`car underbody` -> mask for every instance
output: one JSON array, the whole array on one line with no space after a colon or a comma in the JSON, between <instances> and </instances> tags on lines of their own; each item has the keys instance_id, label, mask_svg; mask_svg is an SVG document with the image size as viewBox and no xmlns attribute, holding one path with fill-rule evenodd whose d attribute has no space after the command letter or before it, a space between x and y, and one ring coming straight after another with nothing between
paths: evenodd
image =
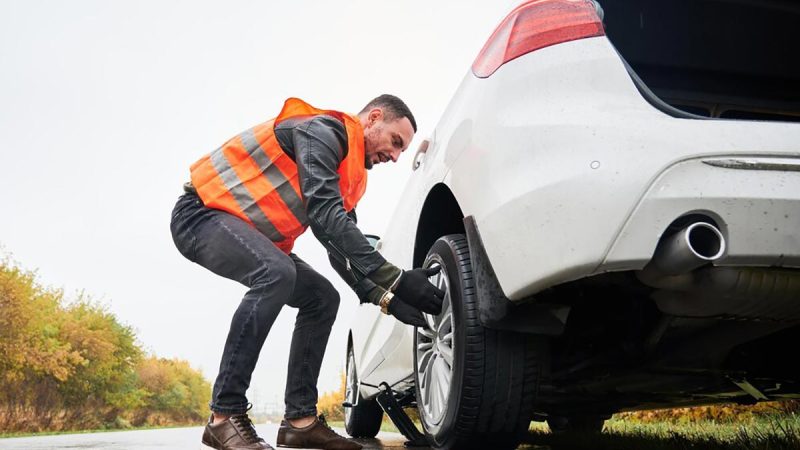
<instances>
[{"instance_id":1,"label":"car underbody","mask_svg":"<svg viewBox=\"0 0 800 450\"><path fill-rule=\"evenodd\" d=\"M656 299L674 296L675 291L653 288L642 283L635 274L628 272L605 274L556 287L539 296L539 301L570 305L571 309L563 335L549 339L550 368L541 388L538 408L551 414L609 413L618 411L724 402L753 403L758 400L800 398L797 361L791 355L792 343L800 342L800 329L797 325L797 290L800 274L797 270L737 269L736 274L748 279L743 287L764 293L775 288L774 281L794 284L794 290L774 293L786 303L780 307L769 298L770 294L749 296L744 314L718 313L717 302L737 302L737 298L686 296L672 299L685 310L674 306L669 315L663 312ZM767 316L778 310L788 312L785 318ZM559 405L569 405L566 411Z\"/></svg>"}]
</instances>

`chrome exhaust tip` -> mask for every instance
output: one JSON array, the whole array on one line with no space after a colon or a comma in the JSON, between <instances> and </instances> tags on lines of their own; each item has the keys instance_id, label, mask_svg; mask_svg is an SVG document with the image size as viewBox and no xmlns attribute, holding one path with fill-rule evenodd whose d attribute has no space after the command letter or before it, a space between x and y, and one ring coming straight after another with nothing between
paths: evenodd
<instances>
[{"instance_id":1,"label":"chrome exhaust tip","mask_svg":"<svg viewBox=\"0 0 800 450\"><path fill-rule=\"evenodd\" d=\"M656 281L665 277L686 274L704 265L719 259L724 253L726 249L726 241L720 230L714 225L704 222L696 222L687 226L678 232L663 239L657 247L652 260L641 270L639 278L647 284L653 285Z\"/></svg>"},{"instance_id":2,"label":"chrome exhaust tip","mask_svg":"<svg viewBox=\"0 0 800 450\"><path fill-rule=\"evenodd\" d=\"M724 254L726 247L726 243L724 237L719 229L711 224L703 222L697 222L687 227L683 232L681 238L690 252L699 260L706 262L711 262L717 260Z\"/></svg>"}]
</instances>

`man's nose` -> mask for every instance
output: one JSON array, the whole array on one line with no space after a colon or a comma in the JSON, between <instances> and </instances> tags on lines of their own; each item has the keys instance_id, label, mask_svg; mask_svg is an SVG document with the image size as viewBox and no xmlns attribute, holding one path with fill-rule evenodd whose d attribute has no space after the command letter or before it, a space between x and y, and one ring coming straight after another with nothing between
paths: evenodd
<instances>
[{"instance_id":1,"label":"man's nose","mask_svg":"<svg viewBox=\"0 0 800 450\"><path fill-rule=\"evenodd\" d=\"M390 156L393 162L397 162L398 159L401 153L401 151L397 150L393 150L392 152L391 150Z\"/></svg>"}]
</instances>

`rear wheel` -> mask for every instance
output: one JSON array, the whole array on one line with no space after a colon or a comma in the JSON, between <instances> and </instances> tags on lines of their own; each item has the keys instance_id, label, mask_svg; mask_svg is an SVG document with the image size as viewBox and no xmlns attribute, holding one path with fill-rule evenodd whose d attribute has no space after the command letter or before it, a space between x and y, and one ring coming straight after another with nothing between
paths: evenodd
<instances>
[{"instance_id":1,"label":"rear wheel","mask_svg":"<svg viewBox=\"0 0 800 450\"><path fill-rule=\"evenodd\" d=\"M354 353L351 345L348 349L346 368L345 400L352 406L345 408L344 414L346 432L352 437L357 437L374 438L379 432L383 416L383 411L375 399L367 400L361 398L358 387L358 381L356 371Z\"/></svg>"},{"instance_id":2,"label":"rear wheel","mask_svg":"<svg viewBox=\"0 0 800 450\"><path fill-rule=\"evenodd\" d=\"M430 280L446 292L442 312L437 316L425 315L430 329L416 329L414 358L416 395L420 418L429 441L437 449L502 448L514 448L528 427L538 385L539 369L535 345L531 338L522 334L485 328L478 322L478 306L467 241L463 235L450 235L438 239L431 248L425 262L426 267L441 266L441 272Z\"/></svg>"}]
</instances>

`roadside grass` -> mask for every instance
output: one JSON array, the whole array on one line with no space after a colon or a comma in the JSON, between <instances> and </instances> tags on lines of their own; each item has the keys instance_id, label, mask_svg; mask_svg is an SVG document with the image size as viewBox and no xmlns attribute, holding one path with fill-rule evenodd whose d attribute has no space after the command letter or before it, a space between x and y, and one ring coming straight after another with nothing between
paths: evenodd
<instances>
[{"instance_id":1,"label":"roadside grass","mask_svg":"<svg viewBox=\"0 0 800 450\"><path fill-rule=\"evenodd\" d=\"M718 422L708 420L676 422L672 421L639 422L628 419L613 418L607 421L602 434L589 433L566 435L556 435L551 433L547 425L542 422L531 422L529 432L519 449L530 450L545 448L549 450L729 450L800 450L800 415L788 414L778 416L758 417L750 420L737 422L732 421ZM384 420L381 427L382 432L399 432L390 421ZM344 429L343 421L329 422L332 427Z\"/></svg>"},{"instance_id":2,"label":"roadside grass","mask_svg":"<svg viewBox=\"0 0 800 450\"><path fill-rule=\"evenodd\" d=\"M702 421L678 423L674 422L657 422L645 423L613 418L607 421L602 434L585 433L568 435L557 435L550 433L546 424L534 422L529 429L530 433L522 447L529 449L546 446L553 450L570 449L625 450L788 450L800 450L800 416L791 414L787 415L755 418L745 422L724 422Z\"/></svg>"}]
</instances>

